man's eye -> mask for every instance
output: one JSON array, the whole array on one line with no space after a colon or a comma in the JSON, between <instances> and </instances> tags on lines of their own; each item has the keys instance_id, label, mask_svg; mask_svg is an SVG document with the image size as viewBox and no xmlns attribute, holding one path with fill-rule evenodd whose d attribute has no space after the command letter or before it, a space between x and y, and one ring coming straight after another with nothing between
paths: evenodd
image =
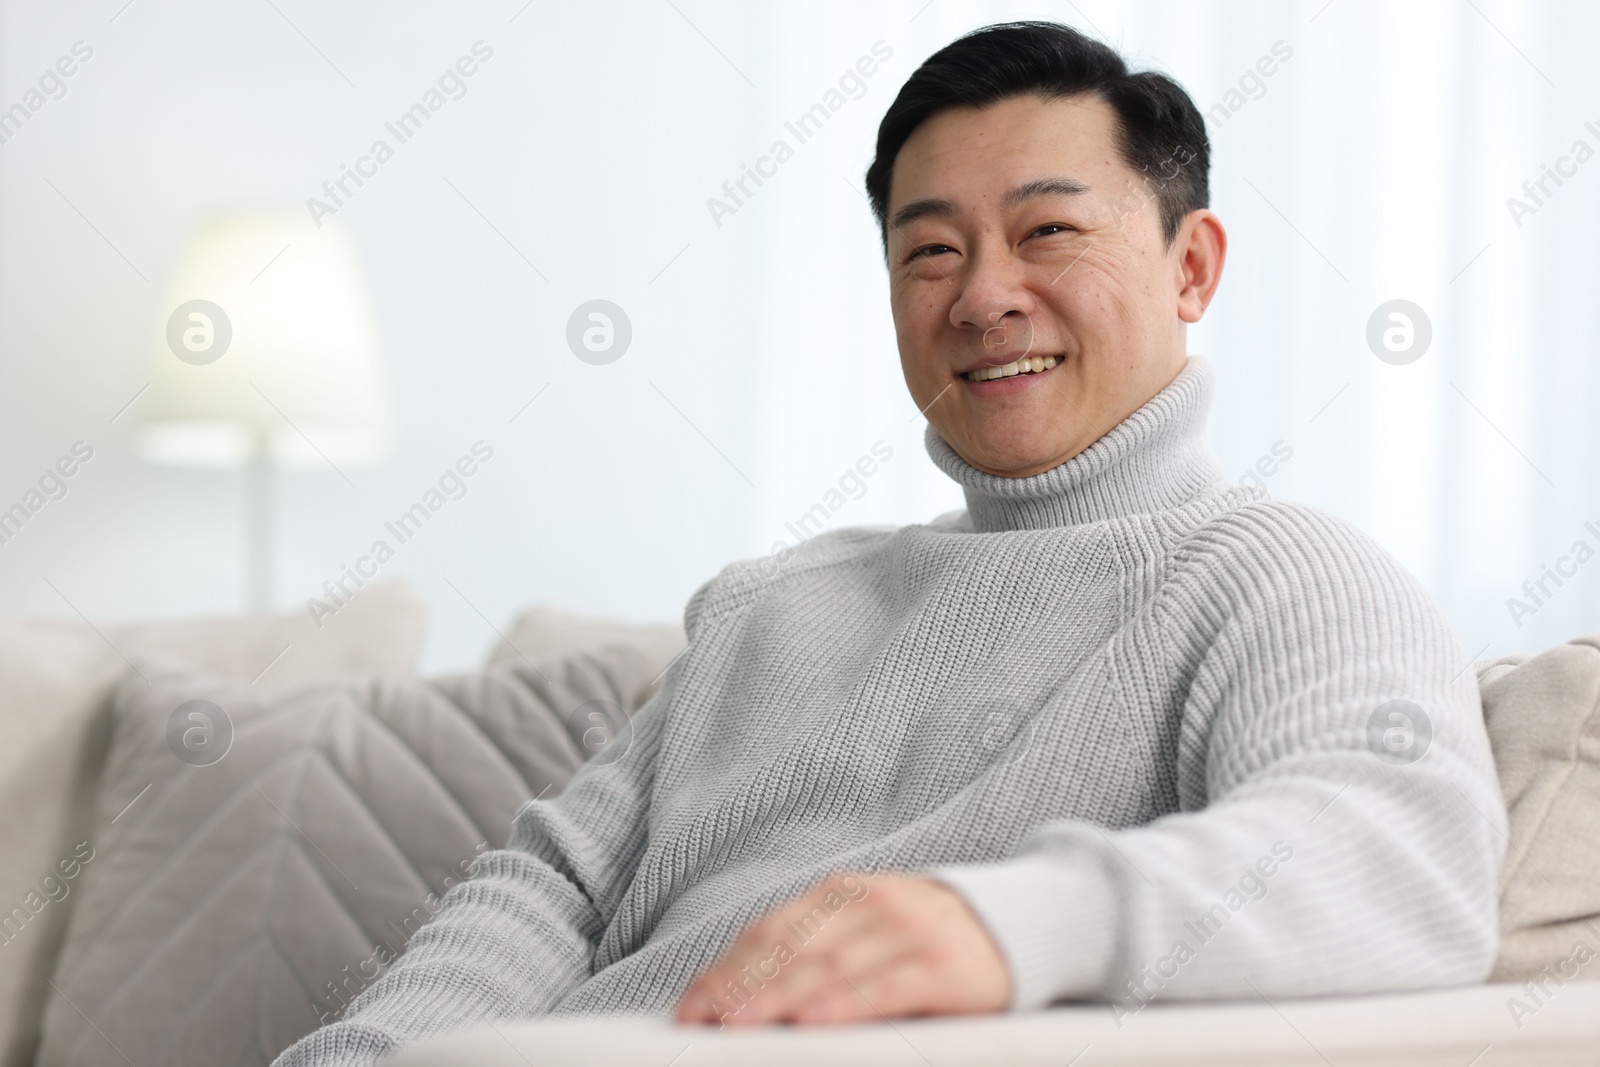
<instances>
[{"instance_id":1,"label":"man's eye","mask_svg":"<svg viewBox=\"0 0 1600 1067\"><path fill-rule=\"evenodd\" d=\"M912 251L907 261L955 251L950 246L939 244L933 244L920 247Z\"/></svg>"},{"instance_id":2,"label":"man's eye","mask_svg":"<svg viewBox=\"0 0 1600 1067\"><path fill-rule=\"evenodd\" d=\"M1071 231L1075 228L1065 224L1051 223L1039 227L1032 232L1031 236L1049 236L1058 233Z\"/></svg>"}]
</instances>

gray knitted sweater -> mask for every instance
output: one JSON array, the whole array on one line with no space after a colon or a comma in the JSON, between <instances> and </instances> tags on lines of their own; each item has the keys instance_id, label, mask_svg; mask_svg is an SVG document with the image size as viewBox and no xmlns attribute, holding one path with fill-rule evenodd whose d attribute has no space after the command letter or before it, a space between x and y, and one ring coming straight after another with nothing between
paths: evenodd
<instances>
[{"instance_id":1,"label":"gray knitted sweater","mask_svg":"<svg viewBox=\"0 0 1600 1067\"><path fill-rule=\"evenodd\" d=\"M936 465L963 486L968 507L920 526L842 529L812 538L785 560L734 562L696 592L684 611L690 645L636 719L623 757L584 768L558 798L525 805L506 849L489 853L393 967L337 1020L284 1053L282 1067L367 1064L414 1037L497 1019L553 1013L663 1012L748 922L834 871L921 870L957 888L998 941L1012 972L1015 1010L1069 997L1103 1000L1120 1019L1152 1000L1373 992L1470 983L1486 979L1496 950L1495 882L1506 826L1471 669L1446 620L1413 579L1369 539L1327 515L1227 483L1203 442L1213 371L1194 358L1171 385L1075 459L1031 478L1003 479L971 468L929 428L925 444Z\"/></svg>"}]
</instances>

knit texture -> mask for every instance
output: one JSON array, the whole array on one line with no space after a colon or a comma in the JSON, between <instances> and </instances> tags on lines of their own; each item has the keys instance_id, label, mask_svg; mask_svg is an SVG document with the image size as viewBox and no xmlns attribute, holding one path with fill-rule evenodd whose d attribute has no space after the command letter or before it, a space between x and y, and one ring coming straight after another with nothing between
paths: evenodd
<instances>
[{"instance_id":1,"label":"knit texture","mask_svg":"<svg viewBox=\"0 0 1600 1067\"><path fill-rule=\"evenodd\" d=\"M637 717L623 758L584 768L558 798L526 804L506 849L489 853L388 973L353 1003L346 1017L305 1038L277 1061L284 1067L366 1064L419 1036L493 1020L553 1013L664 1012L750 921L837 870L927 872L959 891L995 938L1012 972L1014 1010L1068 998L1105 1000L1120 1020L1152 1000L1360 993L1475 983L1487 977L1496 951L1495 880L1506 828L1472 671L1447 622L1414 580L1370 540L1332 517L1227 483L1203 441L1213 371L1194 358L1168 387L1075 459L1034 477L1007 480L971 468L929 427L929 456L964 489L968 508L907 528L847 528L814 537L786 558L734 562L696 592L684 611L690 645Z\"/></svg>"}]
</instances>

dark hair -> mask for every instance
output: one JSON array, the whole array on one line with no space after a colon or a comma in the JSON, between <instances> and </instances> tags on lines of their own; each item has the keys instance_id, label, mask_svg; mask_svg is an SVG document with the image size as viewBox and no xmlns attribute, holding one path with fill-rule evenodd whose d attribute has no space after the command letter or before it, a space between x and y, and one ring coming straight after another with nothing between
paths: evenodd
<instances>
[{"instance_id":1,"label":"dark hair","mask_svg":"<svg viewBox=\"0 0 1600 1067\"><path fill-rule=\"evenodd\" d=\"M1209 145L1202 117L1186 91L1175 80L1156 72L1131 73L1124 59L1113 49L1057 22L1029 21L993 25L970 32L929 57L904 84L880 124L874 160L866 173L866 189L887 248L887 211L891 175L896 156L908 138L928 117L957 106L984 108L1002 100L1031 94L1052 100L1089 92L1109 103L1118 118L1118 147L1125 163L1149 176L1156 190L1164 236L1169 248L1185 215L1208 206Z\"/></svg>"}]
</instances>

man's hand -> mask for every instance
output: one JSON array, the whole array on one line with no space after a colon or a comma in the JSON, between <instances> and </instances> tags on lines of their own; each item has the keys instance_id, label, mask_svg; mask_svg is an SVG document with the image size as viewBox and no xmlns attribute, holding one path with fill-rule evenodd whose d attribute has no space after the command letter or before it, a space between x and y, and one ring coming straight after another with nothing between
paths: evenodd
<instances>
[{"instance_id":1,"label":"man's hand","mask_svg":"<svg viewBox=\"0 0 1600 1067\"><path fill-rule=\"evenodd\" d=\"M686 989L675 1011L678 1021L743 1025L775 1022L830 1023L869 1021L896 1016L993 1012L1003 1010L1012 995L1009 970L994 940L958 893L932 878L901 875L862 876L838 874L748 927L723 956Z\"/></svg>"}]
</instances>

